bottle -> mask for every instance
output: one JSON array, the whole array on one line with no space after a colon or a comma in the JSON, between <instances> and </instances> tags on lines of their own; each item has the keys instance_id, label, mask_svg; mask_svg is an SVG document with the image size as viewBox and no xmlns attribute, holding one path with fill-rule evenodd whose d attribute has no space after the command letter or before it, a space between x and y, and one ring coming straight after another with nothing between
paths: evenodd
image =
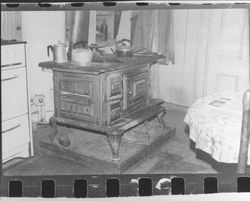
<instances>
[{"instance_id":1,"label":"bottle","mask_svg":"<svg viewBox=\"0 0 250 201\"><path fill-rule=\"evenodd\" d=\"M106 19L104 19L101 25L101 31L104 35L104 40L106 41L108 38L108 26L106 22Z\"/></svg>"}]
</instances>

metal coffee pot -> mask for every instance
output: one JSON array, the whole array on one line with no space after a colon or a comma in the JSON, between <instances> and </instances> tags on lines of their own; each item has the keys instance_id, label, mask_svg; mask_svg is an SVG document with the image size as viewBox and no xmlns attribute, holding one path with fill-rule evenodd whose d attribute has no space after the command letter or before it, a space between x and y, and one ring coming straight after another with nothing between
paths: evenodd
<instances>
[{"instance_id":1,"label":"metal coffee pot","mask_svg":"<svg viewBox=\"0 0 250 201\"><path fill-rule=\"evenodd\" d=\"M53 46L51 45L47 46L47 53L49 57L49 55L50 49L52 51L53 55L53 61L57 63L62 63L67 61L67 45L65 43L61 43L59 40L58 44L54 44Z\"/></svg>"}]
</instances>

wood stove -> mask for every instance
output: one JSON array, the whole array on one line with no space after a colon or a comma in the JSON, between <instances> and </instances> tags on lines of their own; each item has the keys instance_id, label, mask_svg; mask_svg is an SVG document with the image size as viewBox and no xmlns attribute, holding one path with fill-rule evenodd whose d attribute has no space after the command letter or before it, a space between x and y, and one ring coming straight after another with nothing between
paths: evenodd
<instances>
[{"instance_id":1,"label":"wood stove","mask_svg":"<svg viewBox=\"0 0 250 201\"><path fill-rule=\"evenodd\" d=\"M156 54L149 56L135 56L119 62L102 63L92 62L87 66L80 66L73 62L67 62L60 64L52 62L43 62L39 64L40 67L53 69L55 115L51 120L51 124L55 131L51 136L51 141L56 133L56 124L64 124L92 130L107 134L109 143L113 154L112 160L119 160L119 146L123 132L162 112L165 116L165 109L159 105L163 101L152 101L151 96L151 91L150 68L152 64L157 62L157 60L163 56ZM161 121L164 127L165 125L161 117Z\"/></svg>"},{"instance_id":2,"label":"wood stove","mask_svg":"<svg viewBox=\"0 0 250 201\"><path fill-rule=\"evenodd\" d=\"M135 66L132 68L119 70L95 75L85 74L81 74L73 72L67 72L55 71L54 76L54 85L55 113L57 117L68 118L96 124L99 125L112 125L118 120L133 113L148 105L150 94L150 77L149 64Z\"/></svg>"}]
</instances>

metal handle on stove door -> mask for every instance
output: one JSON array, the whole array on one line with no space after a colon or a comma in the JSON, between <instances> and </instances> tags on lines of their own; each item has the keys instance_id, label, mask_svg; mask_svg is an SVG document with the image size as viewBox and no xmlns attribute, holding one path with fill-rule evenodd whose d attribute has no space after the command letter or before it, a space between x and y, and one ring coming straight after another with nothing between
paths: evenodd
<instances>
[{"instance_id":1,"label":"metal handle on stove door","mask_svg":"<svg viewBox=\"0 0 250 201\"><path fill-rule=\"evenodd\" d=\"M106 102L107 102L107 96L105 92L103 96L103 101Z\"/></svg>"},{"instance_id":2,"label":"metal handle on stove door","mask_svg":"<svg viewBox=\"0 0 250 201\"><path fill-rule=\"evenodd\" d=\"M19 76L15 75L13 76L8 78L2 79L0 80L2 81L6 81L14 79L18 77Z\"/></svg>"},{"instance_id":3,"label":"metal handle on stove door","mask_svg":"<svg viewBox=\"0 0 250 201\"><path fill-rule=\"evenodd\" d=\"M6 130L2 131L2 134L9 132L21 126L21 124L19 124L15 126Z\"/></svg>"},{"instance_id":4,"label":"metal handle on stove door","mask_svg":"<svg viewBox=\"0 0 250 201\"><path fill-rule=\"evenodd\" d=\"M127 98L128 95L127 94L128 90L127 92L128 84L128 79L126 75L123 75L123 98L122 109L125 110L127 109L128 96Z\"/></svg>"}]
</instances>

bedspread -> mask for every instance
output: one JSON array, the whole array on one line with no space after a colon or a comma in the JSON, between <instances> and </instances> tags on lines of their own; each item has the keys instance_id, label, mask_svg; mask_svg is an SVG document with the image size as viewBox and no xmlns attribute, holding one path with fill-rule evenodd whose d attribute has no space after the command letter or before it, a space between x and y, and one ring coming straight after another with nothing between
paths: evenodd
<instances>
[{"instance_id":1,"label":"bedspread","mask_svg":"<svg viewBox=\"0 0 250 201\"><path fill-rule=\"evenodd\" d=\"M184 119L184 121L189 127L190 133L190 139L195 142L195 147L211 155L216 161L226 163L238 163L238 158L240 143L241 132L242 118L242 106L243 92L224 92L210 95L197 100L188 110ZM250 150L249 148L248 157L248 164L250 164Z\"/></svg>"}]
</instances>

